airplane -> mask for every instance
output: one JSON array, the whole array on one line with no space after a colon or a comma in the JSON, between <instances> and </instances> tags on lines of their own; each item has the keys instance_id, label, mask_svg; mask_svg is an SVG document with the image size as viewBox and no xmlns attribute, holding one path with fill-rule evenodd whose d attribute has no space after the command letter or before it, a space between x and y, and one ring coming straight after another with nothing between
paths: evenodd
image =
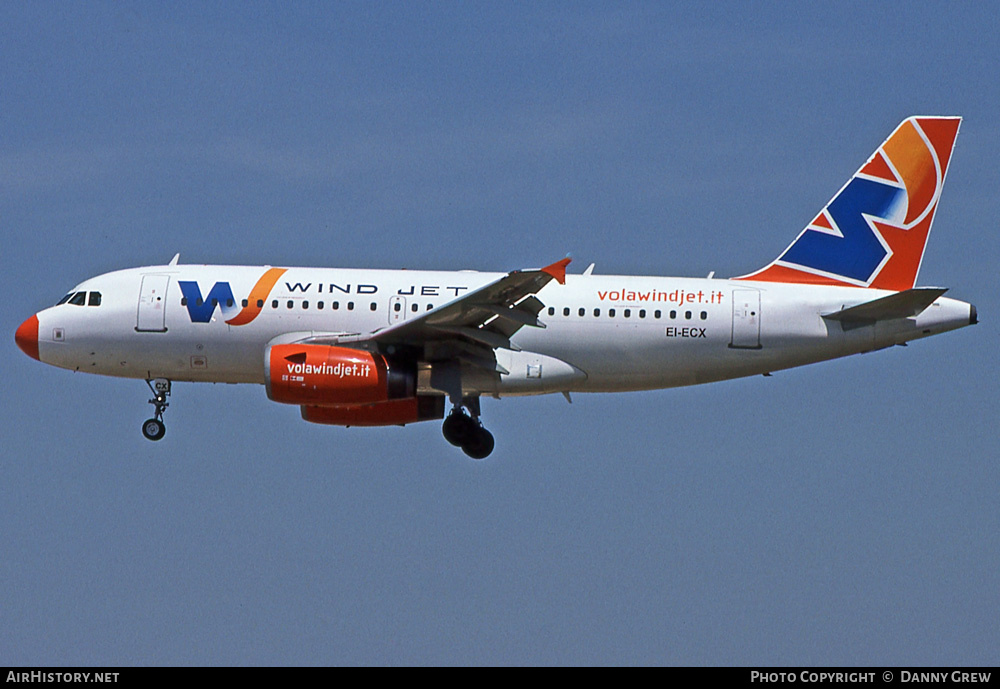
<instances>
[{"instance_id":1,"label":"airplane","mask_svg":"<svg viewBox=\"0 0 1000 689\"><path fill-rule=\"evenodd\" d=\"M499 273L180 264L178 254L169 263L116 271L83 281L54 305L28 318L16 331L15 342L30 358L75 371L146 380L155 414L141 425L145 437L156 442L165 436L164 416L173 381L263 384L271 401L299 406L304 421L341 426L387 426L441 419L444 438L474 459L484 459L494 450L495 439L481 421L480 397L636 391L693 385L762 374L884 348L978 323L974 305L945 297L946 288L914 286L962 118L913 116L905 119L782 253L760 270L731 279L597 275L592 265L581 274L567 274L568 257L539 269Z\"/></svg>"}]
</instances>

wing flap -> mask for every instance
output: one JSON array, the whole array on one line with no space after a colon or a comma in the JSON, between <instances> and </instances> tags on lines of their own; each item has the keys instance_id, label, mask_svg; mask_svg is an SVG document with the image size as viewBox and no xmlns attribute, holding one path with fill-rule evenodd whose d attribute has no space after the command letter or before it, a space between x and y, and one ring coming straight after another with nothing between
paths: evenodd
<instances>
[{"instance_id":1,"label":"wing flap","mask_svg":"<svg viewBox=\"0 0 1000 689\"><path fill-rule=\"evenodd\" d=\"M483 344L493 349L499 348L510 349L518 351L518 347L502 334L483 328L439 326L431 326L436 330L444 334L461 336L469 339L475 342Z\"/></svg>"},{"instance_id":2,"label":"wing flap","mask_svg":"<svg viewBox=\"0 0 1000 689\"><path fill-rule=\"evenodd\" d=\"M501 318L512 322L520 327L521 326L544 328L546 326L537 320L537 310L533 313L527 310L520 308L520 305L508 307L491 304L482 306L484 308Z\"/></svg>"}]
</instances>

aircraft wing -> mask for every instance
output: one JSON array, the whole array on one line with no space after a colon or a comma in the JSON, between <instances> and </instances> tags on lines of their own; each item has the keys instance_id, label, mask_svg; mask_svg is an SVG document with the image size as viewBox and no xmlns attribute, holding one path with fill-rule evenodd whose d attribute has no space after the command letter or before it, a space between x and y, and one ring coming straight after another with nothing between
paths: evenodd
<instances>
[{"instance_id":1,"label":"aircraft wing","mask_svg":"<svg viewBox=\"0 0 1000 689\"><path fill-rule=\"evenodd\" d=\"M522 327L546 327L536 318L544 305L534 295L552 280L565 284L566 267L572 259L565 258L543 268L512 272L499 279L446 304L404 321L368 334L317 336L307 338L306 342L384 350L391 348L399 350L422 348L421 359L428 360L455 358L475 366L503 372L497 364L492 351L497 348L518 349L509 339Z\"/></svg>"}]
</instances>

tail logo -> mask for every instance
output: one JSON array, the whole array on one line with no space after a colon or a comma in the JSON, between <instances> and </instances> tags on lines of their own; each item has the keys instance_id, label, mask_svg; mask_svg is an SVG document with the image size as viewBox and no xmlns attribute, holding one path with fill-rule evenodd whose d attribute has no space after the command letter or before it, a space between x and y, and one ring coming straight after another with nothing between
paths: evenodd
<instances>
[{"instance_id":1,"label":"tail logo","mask_svg":"<svg viewBox=\"0 0 1000 689\"><path fill-rule=\"evenodd\" d=\"M806 269L867 284L882 265L889 251L874 225L876 218L887 222L897 214L905 193L903 189L881 181L855 176L818 217L807 227L804 233L778 259L779 264Z\"/></svg>"},{"instance_id":2,"label":"tail logo","mask_svg":"<svg viewBox=\"0 0 1000 689\"><path fill-rule=\"evenodd\" d=\"M914 285L945 177L946 170L960 123L960 118L912 117L904 121L772 265L743 279L789 282L840 284L895 290L909 289Z\"/></svg>"}]
</instances>

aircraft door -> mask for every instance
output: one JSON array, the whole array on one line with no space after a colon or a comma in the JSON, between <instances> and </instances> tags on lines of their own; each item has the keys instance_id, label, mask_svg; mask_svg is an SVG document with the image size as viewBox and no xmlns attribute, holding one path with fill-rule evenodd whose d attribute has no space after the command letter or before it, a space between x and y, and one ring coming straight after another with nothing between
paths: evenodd
<instances>
[{"instance_id":1,"label":"aircraft door","mask_svg":"<svg viewBox=\"0 0 1000 689\"><path fill-rule=\"evenodd\" d=\"M166 332L165 319L165 311L167 291L170 277L166 275L143 275L138 304L136 332Z\"/></svg>"},{"instance_id":2,"label":"aircraft door","mask_svg":"<svg viewBox=\"0 0 1000 689\"><path fill-rule=\"evenodd\" d=\"M390 325L401 322L406 319L407 310L406 297L398 296L392 296L389 301L388 317Z\"/></svg>"},{"instance_id":3,"label":"aircraft door","mask_svg":"<svg viewBox=\"0 0 1000 689\"><path fill-rule=\"evenodd\" d=\"M732 336L730 347L735 348L760 349L760 291L740 289L733 291L733 305Z\"/></svg>"}]
</instances>

